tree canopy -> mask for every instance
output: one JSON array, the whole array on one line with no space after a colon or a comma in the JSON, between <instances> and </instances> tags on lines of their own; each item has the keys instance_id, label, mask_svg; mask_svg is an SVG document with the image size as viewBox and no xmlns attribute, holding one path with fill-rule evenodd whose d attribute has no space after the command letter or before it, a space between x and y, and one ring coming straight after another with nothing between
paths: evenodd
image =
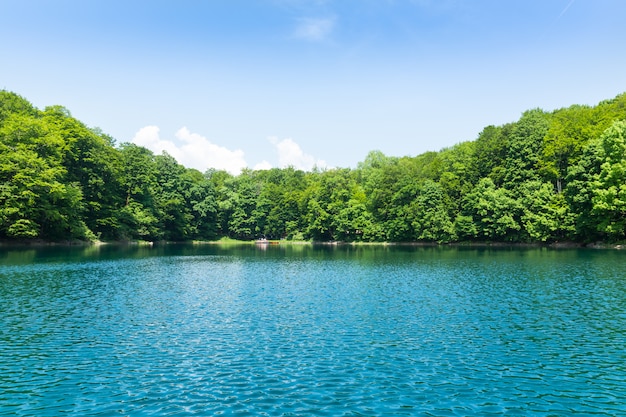
<instances>
[{"instance_id":1,"label":"tree canopy","mask_svg":"<svg viewBox=\"0 0 626 417\"><path fill-rule=\"evenodd\" d=\"M238 176L212 169L202 172L182 166L169 154L154 155L150 150L130 143L118 143L98 129L87 127L62 106L50 106L41 111L17 94L0 90L0 239L91 240L213 240L224 236L247 240L260 238L335 241L453 242L458 241L538 242L570 241L583 243L597 241L613 242L626 240L626 93L592 106L575 105L549 112L538 108L524 112L517 121L498 126L486 126L477 138L451 147L414 156L393 157L374 150L355 169L341 168L305 172L291 167L258 171L245 169Z\"/></svg>"}]
</instances>

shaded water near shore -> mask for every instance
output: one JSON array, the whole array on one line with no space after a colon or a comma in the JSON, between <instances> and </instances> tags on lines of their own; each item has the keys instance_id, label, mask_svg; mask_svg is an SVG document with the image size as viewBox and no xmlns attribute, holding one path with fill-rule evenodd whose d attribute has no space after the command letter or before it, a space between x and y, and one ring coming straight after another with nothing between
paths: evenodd
<instances>
[{"instance_id":1,"label":"shaded water near shore","mask_svg":"<svg viewBox=\"0 0 626 417\"><path fill-rule=\"evenodd\" d=\"M626 415L626 254L620 251L532 248L351 247L269 246L199 246L47 248L17 250L0 249L0 415L286 415L604 415Z\"/></svg>"}]
</instances>

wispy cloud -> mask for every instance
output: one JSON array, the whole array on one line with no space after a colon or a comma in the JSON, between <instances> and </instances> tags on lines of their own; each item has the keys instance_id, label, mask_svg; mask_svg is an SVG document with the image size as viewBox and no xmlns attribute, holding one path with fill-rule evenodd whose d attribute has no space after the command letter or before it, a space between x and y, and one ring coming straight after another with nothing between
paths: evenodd
<instances>
[{"instance_id":1,"label":"wispy cloud","mask_svg":"<svg viewBox=\"0 0 626 417\"><path fill-rule=\"evenodd\" d=\"M559 19L565 14L575 1L576 0L571 0L567 5L562 11L557 18L557 20Z\"/></svg>"},{"instance_id":2,"label":"wispy cloud","mask_svg":"<svg viewBox=\"0 0 626 417\"><path fill-rule=\"evenodd\" d=\"M290 138L288 138L281 140L275 137L267 138L275 147L278 153L279 165L282 169L289 166L306 171L310 171L315 167L322 168L326 168L327 166L326 162L322 160L317 160L312 156L303 152L300 146Z\"/></svg>"},{"instance_id":3,"label":"wispy cloud","mask_svg":"<svg viewBox=\"0 0 626 417\"><path fill-rule=\"evenodd\" d=\"M203 172L210 168L223 169L235 175L240 173L247 165L244 159L244 152L240 150L231 150L212 143L206 138L196 133L192 133L185 127L178 130L175 135L177 141L160 139L158 126L146 126L138 131L131 142L159 154L165 151L175 158L179 163L187 167L197 169Z\"/></svg>"},{"instance_id":4,"label":"wispy cloud","mask_svg":"<svg viewBox=\"0 0 626 417\"><path fill-rule=\"evenodd\" d=\"M294 33L296 38L312 42L320 42L329 39L336 25L336 17L328 17L326 18L303 18L298 20Z\"/></svg>"}]
</instances>

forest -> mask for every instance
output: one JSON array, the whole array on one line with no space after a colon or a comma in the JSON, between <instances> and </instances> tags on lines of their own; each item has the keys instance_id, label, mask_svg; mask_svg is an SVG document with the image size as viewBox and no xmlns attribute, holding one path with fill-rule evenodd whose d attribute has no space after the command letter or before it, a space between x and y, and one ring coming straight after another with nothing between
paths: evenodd
<instances>
[{"instance_id":1,"label":"forest","mask_svg":"<svg viewBox=\"0 0 626 417\"><path fill-rule=\"evenodd\" d=\"M373 150L357 167L302 171L291 167L266 170L244 170L238 175L212 169L202 172L182 166L168 153L157 155L147 149L130 143L120 143L99 129L86 126L62 106L50 106L41 111L24 98L10 91L0 91L0 240L24 242L34 240L57 241L211 241L226 237L242 240L263 238L323 242L425 242L434 243L469 242L549 243L623 242L626 238L626 93L593 106L576 105L548 112L538 108L525 111L518 120L503 125L485 127L474 140L465 141L451 147L414 156L388 156Z\"/></svg>"}]
</instances>

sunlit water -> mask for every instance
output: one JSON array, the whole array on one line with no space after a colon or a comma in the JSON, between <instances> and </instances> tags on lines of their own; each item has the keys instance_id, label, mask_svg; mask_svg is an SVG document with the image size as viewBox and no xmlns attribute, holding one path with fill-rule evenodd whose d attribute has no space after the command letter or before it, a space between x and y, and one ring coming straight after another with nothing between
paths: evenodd
<instances>
[{"instance_id":1,"label":"sunlit water","mask_svg":"<svg viewBox=\"0 0 626 417\"><path fill-rule=\"evenodd\" d=\"M36 416L201 415L280 416L523 415L626 415L626 252L588 250L346 247L277 246L221 248L216 246L149 248L106 247L79 249L14 250L0 249L0 415Z\"/></svg>"}]
</instances>

